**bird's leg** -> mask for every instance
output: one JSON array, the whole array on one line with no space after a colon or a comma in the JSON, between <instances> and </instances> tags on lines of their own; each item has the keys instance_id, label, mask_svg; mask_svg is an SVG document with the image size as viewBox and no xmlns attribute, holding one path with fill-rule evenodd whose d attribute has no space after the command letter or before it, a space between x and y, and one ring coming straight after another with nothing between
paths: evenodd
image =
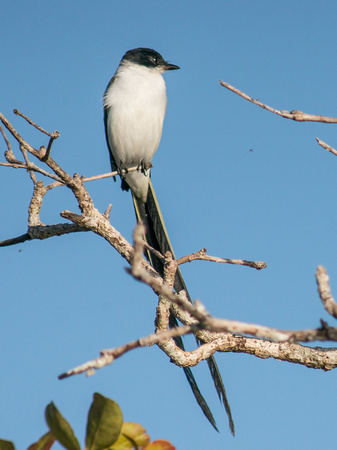
<instances>
[{"instance_id":1,"label":"bird's leg","mask_svg":"<svg viewBox=\"0 0 337 450\"><path fill-rule=\"evenodd\" d=\"M145 164L144 160L141 160L137 168L137 171L139 171L145 174L145 169L146 171Z\"/></svg>"},{"instance_id":2,"label":"bird's leg","mask_svg":"<svg viewBox=\"0 0 337 450\"><path fill-rule=\"evenodd\" d=\"M117 170L118 170L118 172L122 180L125 180L126 175L128 172L128 168L124 167L123 168L123 164L121 160L120 163L120 164Z\"/></svg>"},{"instance_id":3,"label":"bird's leg","mask_svg":"<svg viewBox=\"0 0 337 450\"><path fill-rule=\"evenodd\" d=\"M141 171L142 173L146 174L147 171L152 167L152 163L150 162L146 162L143 160L142 159L137 168L137 171Z\"/></svg>"}]
</instances>

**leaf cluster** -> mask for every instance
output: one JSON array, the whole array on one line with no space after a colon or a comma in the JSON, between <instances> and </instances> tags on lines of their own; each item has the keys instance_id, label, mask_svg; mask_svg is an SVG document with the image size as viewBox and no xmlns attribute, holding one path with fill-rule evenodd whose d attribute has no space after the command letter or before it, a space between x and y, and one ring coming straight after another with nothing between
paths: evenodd
<instances>
[{"instance_id":1,"label":"leaf cluster","mask_svg":"<svg viewBox=\"0 0 337 450\"><path fill-rule=\"evenodd\" d=\"M145 429L139 424L128 422L123 422L122 412L118 404L114 401L95 392L93 401L90 407L88 415L84 450L175 450L175 447L169 442L165 440L157 440L150 443L150 438ZM59 411L53 402L50 402L45 409L45 418L50 431L45 434L36 442L29 446L28 450L49 450L56 441L68 450L81 450L79 442L72 428L68 422ZM0 450L15 450L14 444L10 441L0 440Z\"/></svg>"}]
</instances>

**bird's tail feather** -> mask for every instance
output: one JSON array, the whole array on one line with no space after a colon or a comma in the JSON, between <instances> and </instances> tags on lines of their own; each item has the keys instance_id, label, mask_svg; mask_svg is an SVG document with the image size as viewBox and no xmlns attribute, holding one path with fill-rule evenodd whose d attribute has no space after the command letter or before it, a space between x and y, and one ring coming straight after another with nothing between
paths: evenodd
<instances>
[{"instance_id":1,"label":"bird's tail feather","mask_svg":"<svg viewBox=\"0 0 337 450\"><path fill-rule=\"evenodd\" d=\"M235 428L234 421L232 417L230 405L227 396L220 372L215 359L213 356L212 356L207 359L207 363L213 380L214 384L216 390L221 403L223 403L228 419L229 423L229 427L231 432L234 437L235 435Z\"/></svg>"},{"instance_id":2,"label":"bird's tail feather","mask_svg":"<svg viewBox=\"0 0 337 450\"><path fill-rule=\"evenodd\" d=\"M150 179L147 203L145 204L133 195L133 199L137 220L143 222L146 228L146 240L149 245L157 250L163 255L168 251L170 251L174 259L175 257L156 196ZM214 384L220 400L224 405L228 417L230 429L234 436L234 423L232 418L230 406L228 401L224 385L218 368L214 356L211 356L207 361ZM205 415L214 428L218 431L214 418L207 404L198 387L192 372L190 368L184 368L185 374L197 401ZM192 302L188 292L180 270L178 267L174 285L176 292L184 290L189 301ZM163 262L152 253L147 251L146 255L152 265L158 273L163 274ZM174 339L178 347L184 350L183 342L181 337ZM177 326L177 319L171 314L170 321L170 326Z\"/></svg>"}]
</instances>

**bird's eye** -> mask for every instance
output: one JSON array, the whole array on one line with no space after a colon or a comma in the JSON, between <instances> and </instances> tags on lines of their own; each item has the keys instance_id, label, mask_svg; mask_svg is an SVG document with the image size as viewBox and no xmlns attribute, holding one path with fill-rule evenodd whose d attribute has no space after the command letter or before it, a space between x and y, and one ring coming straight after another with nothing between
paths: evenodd
<instances>
[{"instance_id":1,"label":"bird's eye","mask_svg":"<svg viewBox=\"0 0 337 450\"><path fill-rule=\"evenodd\" d=\"M153 55L152 59L155 64L157 64L157 57L154 57Z\"/></svg>"}]
</instances>

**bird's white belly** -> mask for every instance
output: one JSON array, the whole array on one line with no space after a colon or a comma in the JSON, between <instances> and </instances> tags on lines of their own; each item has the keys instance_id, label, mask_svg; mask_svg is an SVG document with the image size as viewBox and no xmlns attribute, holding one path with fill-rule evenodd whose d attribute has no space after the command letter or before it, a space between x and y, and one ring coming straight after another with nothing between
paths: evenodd
<instances>
[{"instance_id":1,"label":"bird's white belly","mask_svg":"<svg viewBox=\"0 0 337 450\"><path fill-rule=\"evenodd\" d=\"M108 126L109 143L117 165L120 167L125 167L129 168L138 165L142 162L150 162L152 159L158 147L161 137L164 114L153 111L153 109L147 110L143 108L134 108L132 111L129 104L126 108L123 105L118 108L111 108L109 113Z\"/></svg>"},{"instance_id":2,"label":"bird's white belly","mask_svg":"<svg viewBox=\"0 0 337 450\"><path fill-rule=\"evenodd\" d=\"M151 71L147 67L138 66L119 69L116 79L105 95L105 106L109 108L107 120L107 132L110 148L117 166L121 168L131 168L151 161L160 143L167 102L165 82L161 74ZM135 194L145 202L147 195L149 173L133 172L126 175L126 181Z\"/></svg>"}]
</instances>

